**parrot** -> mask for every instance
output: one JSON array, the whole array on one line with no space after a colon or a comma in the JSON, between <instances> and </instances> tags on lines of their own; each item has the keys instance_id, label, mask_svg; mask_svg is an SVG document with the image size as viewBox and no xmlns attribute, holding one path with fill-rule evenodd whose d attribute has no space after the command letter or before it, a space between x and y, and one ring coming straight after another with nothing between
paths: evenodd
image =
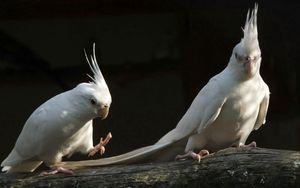
<instances>
[{"instance_id":1,"label":"parrot","mask_svg":"<svg viewBox=\"0 0 300 188\"><path fill-rule=\"evenodd\" d=\"M105 146L112 137L110 132L105 139L100 138L100 143L94 147L93 144L93 119L97 117L105 119L108 115L112 99L109 89L97 63L95 52L95 42L93 45L93 55L90 55L90 61L84 49L85 58L94 76L87 75L93 80L88 83L81 83L72 89L59 94L51 98L39 106L30 116L25 123L23 128L12 150L5 160L1 163L2 171L10 172L32 172L43 163L49 167L62 160L63 155L69 157L76 152L87 153L91 156L95 155L99 150L102 155L105 150ZM73 171L62 167L53 167L50 172L45 172L44 175L51 174L55 174L60 172L71 173Z\"/></svg>"},{"instance_id":2,"label":"parrot","mask_svg":"<svg viewBox=\"0 0 300 188\"><path fill-rule=\"evenodd\" d=\"M260 69L262 57L258 39L257 22L257 17L258 5L255 3L254 10L248 10L245 24L243 29L243 36L239 43L234 47L227 66L218 74L212 77L204 87L200 91L194 99L192 103L174 129L169 132L154 144L140 148L124 154L95 160L71 161L67 161L56 164L71 169L85 168L93 166L103 166L117 164L127 164L151 162L168 162L176 160L180 160L193 159L199 161L211 152L215 152L230 147L256 147L255 140L246 146L246 140L251 132L260 128L265 123L269 104L270 93L269 88L260 75Z\"/></svg>"}]
</instances>

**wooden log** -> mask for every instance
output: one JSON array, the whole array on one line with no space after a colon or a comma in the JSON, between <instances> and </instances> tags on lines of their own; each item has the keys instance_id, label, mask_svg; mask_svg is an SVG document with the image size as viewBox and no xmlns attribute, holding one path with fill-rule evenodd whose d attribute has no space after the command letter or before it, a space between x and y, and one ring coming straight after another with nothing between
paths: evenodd
<instances>
[{"instance_id":1,"label":"wooden log","mask_svg":"<svg viewBox=\"0 0 300 188\"><path fill-rule=\"evenodd\" d=\"M176 162L160 163L135 164L131 165L120 165L76 170L73 175L60 174L48 176L40 176L39 172L31 173L0 174L0 187L83 187L177 187L250 187L290 187L300 187L300 152L295 151L279 150L259 148L228 148L208 156L199 163L195 161L189 160Z\"/></svg>"}]
</instances>

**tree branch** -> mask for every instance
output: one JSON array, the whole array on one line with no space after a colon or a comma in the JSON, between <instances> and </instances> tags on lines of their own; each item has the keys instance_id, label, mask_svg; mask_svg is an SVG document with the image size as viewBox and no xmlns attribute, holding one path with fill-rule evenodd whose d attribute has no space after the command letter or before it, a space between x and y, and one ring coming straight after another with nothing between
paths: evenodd
<instances>
[{"instance_id":1,"label":"tree branch","mask_svg":"<svg viewBox=\"0 0 300 188\"><path fill-rule=\"evenodd\" d=\"M228 148L211 155L204 159L199 163L190 160L178 162L123 165L76 170L73 175L60 174L51 176L39 176L39 173L15 174L0 174L0 187L240 187L300 187L300 152L294 151L280 150L257 148Z\"/></svg>"}]
</instances>

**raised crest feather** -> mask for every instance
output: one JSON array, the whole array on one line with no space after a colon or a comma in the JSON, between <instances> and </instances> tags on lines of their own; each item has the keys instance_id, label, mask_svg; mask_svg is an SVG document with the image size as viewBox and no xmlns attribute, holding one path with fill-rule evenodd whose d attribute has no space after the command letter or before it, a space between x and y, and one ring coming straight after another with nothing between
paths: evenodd
<instances>
[{"instance_id":1,"label":"raised crest feather","mask_svg":"<svg viewBox=\"0 0 300 188\"><path fill-rule=\"evenodd\" d=\"M257 18L258 4L256 3L253 10L252 11L248 10L247 16L244 28L242 29L244 34L242 41L243 46L249 46L258 45L258 41L257 22Z\"/></svg>"},{"instance_id":2,"label":"raised crest feather","mask_svg":"<svg viewBox=\"0 0 300 188\"><path fill-rule=\"evenodd\" d=\"M103 82L105 83L104 77L103 76L97 63L95 52L95 43L93 43L93 53L94 54L90 55L90 61L89 59L85 49L84 48L84 52L86 59L93 74L93 76L90 76L88 73L87 75L93 80L94 84L98 85L100 86Z\"/></svg>"}]
</instances>

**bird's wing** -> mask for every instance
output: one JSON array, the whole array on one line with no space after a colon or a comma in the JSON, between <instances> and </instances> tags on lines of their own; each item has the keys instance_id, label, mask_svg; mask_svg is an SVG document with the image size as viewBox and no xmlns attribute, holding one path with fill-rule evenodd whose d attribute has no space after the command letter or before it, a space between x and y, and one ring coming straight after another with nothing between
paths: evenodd
<instances>
[{"instance_id":1,"label":"bird's wing","mask_svg":"<svg viewBox=\"0 0 300 188\"><path fill-rule=\"evenodd\" d=\"M35 170L42 162L42 161L31 159L31 157L27 158L26 158L19 154L19 152L14 148L5 160L1 163L2 171L11 172L31 172Z\"/></svg>"},{"instance_id":2,"label":"bird's wing","mask_svg":"<svg viewBox=\"0 0 300 188\"><path fill-rule=\"evenodd\" d=\"M264 123L265 125L267 112L268 111L269 101L270 96L268 87L266 90L266 93L261 103L260 102L259 111L256 122L255 123L254 130L256 130L260 128Z\"/></svg>"},{"instance_id":3,"label":"bird's wing","mask_svg":"<svg viewBox=\"0 0 300 188\"><path fill-rule=\"evenodd\" d=\"M227 97L226 93L223 92L217 80L213 80L210 82L212 82L207 89L205 97L203 100L205 100L206 104L203 110L203 112L201 122L197 129L198 134L199 133L204 129L215 121L219 115L221 111L223 106L227 99Z\"/></svg>"},{"instance_id":4,"label":"bird's wing","mask_svg":"<svg viewBox=\"0 0 300 188\"><path fill-rule=\"evenodd\" d=\"M10 173L15 172L32 172L44 162L42 161L33 161L29 160L27 161L23 161L23 162L16 165L10 166L4 166L2 169L2 171Z\"/></svg>"},{"instance_id":5,"label":"bird's wing","mask_svg":"<svg viewBox=\"0 0 300 188\"><path fill-rule=\"evenodd\" d=\"M220 112L222 107L226 100L226 94L222 90L220 86L218 77L214 77L202 88L183 117L179 122L175 129L172 130L160 139L157 143L165 143L177 141L181 139L185 138L197 132L200 132L213 122L218 116Z\"/></svg>"},{"instance_id":6,"label":"bird's wing","mask_svg":"<svg viewBox=\"0 0 300 188\"><path fill-rule=\"evenodd\" d=\"M45 127L49 127L48 124L49 114L47 109L42 106L41 106L37 109L36 109L28 119L25 124L16 142L14 149L16 149L24 158L29 159L33 157L38 153L39 149L40 149L39 144L43 143L41 139L45 137L44 132Z\"/></svg>"},{"instance_id":7,"label":"bird's wing","mask_svg":"<svg viewBox=\"0 0 300 188\"><path fill-rule=\"evenodd\" d=\"M1 166L13 166L18 165L27 161L34 160L39 149L39 143L37 139L39 139L41 133L40 131L45 122L46 124L47 113L45 109L43 108L37 108L33 113L28 119L25 124L17 140L13 149L6 159L1 163Z\"/></svg>"}]
</instances>

